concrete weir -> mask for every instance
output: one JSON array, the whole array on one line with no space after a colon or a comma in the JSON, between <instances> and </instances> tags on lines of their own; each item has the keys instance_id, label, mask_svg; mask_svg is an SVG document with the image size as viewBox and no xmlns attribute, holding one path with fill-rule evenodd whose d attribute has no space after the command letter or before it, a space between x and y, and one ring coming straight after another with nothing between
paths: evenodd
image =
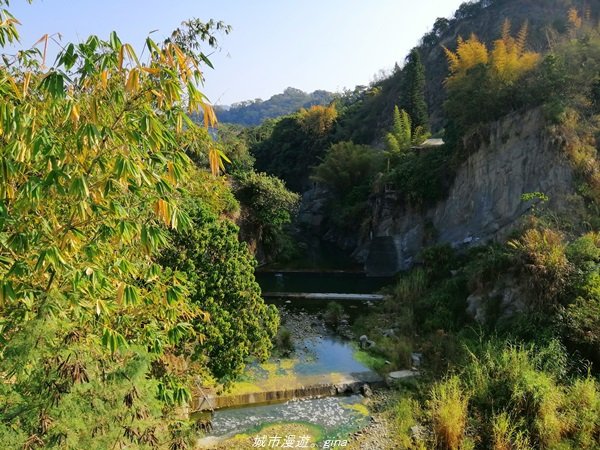
<instances>
[{"instance_id":1,"label":"concrete weir","mask_svg":"<svg viewBox=\"0 0 600 450\"><path fill-rule=\"evenodd\" d=\"M261 296L268 298L280 298L303 299L332 300L354 300L377 301L385 299L383 295L375 294L364 294L342 293L307 293L285 292L263 292Z\"/></svg>"},{"instance_id":2,"label":"concrete weir","mask_svg":"<svg viewBox=\"0 0 600 450\"><path fill-rule=\"evenodd\" d=\"M376 372L369 371L356 373L344 374L335 373L297 377L294 381L273 389L258 390L254 392L234 393L230 394L226 392L219 395L213 391L195 392L196 404L195 411L205 411L244 406L280 402L295 399L318 398L353 393L361 393L363 385L376 386L382 385L386 382Z\"/></svg>"}]
</instances>

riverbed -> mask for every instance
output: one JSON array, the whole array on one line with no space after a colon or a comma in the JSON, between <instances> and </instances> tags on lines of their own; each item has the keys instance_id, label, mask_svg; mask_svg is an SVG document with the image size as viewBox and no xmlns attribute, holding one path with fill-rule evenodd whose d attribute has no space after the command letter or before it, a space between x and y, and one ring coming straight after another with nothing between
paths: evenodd
<instances>
[{"instance_id":1,"label":"riverbed","mask_svg":"<svg viewBox=\"0 0 600 450\"><path fill-rule=\"evenodd\" d=\"M275 357L263 364L251 364L239 381L233 385L228 395L240 395L259 390L275 390L294 385L305 385L320 376L334 384L348 374L372 374L378 377L371 369L357 359L357 346L349 328L353 320L372 307L371 302L359 301L339 302L343 305L344 315L340 328L344 330L343 337L326 325L322 314L327 307L328 301L276 299L267 299L278 307L282 320L282 324L290 333L295 350L287 357ZM319 398L310 398L216 410L212 419L213 431L200 441L200 448L252 448L251 439L263 433L302 430L310 436L309 443L321 446L329 440L343 439L366 427L371 419L365 396L355 393L350 395ZM295 292L329 292L372 293L382 287L386 281L347 274L283 274L270 273L257 277L263 289L276 289Z\"/></svg>"}]
</instances>

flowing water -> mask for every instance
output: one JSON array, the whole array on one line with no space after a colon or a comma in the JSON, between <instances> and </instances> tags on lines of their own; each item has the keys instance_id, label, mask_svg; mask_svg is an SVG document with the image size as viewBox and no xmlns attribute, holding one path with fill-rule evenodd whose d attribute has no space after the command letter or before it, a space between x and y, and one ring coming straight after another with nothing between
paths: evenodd
<instances>
[{"instance_id":1,"label":"flowing water","mask_svg":"<svg viewBox=\"0 0 600 450\"><path fill-rule=\"evenodd\" d=\"M285 386L291 376L300 381L305 377L333 374L365 373L371 370L355 358L355 345L336 335L324 326L321 314L326 309L328 301L318 300L269 298L268 302L276 305L281 311L284 324L293 334L295 351L291 359L272 359L268 365L251 365L242 380L264 386ZM217 439L243 433L256 433L266 426L281 424L308 424L319 429L320 439L335 439L343 437L366 426L370 420L366 409L362 406L363 396L351 395L315 399L293 400L282 403L254 405L216 410L212 419L213 429L208 439ZM358 273L270 273L257 273L257 280L264 292L326 292L349 293L375 293L391 280L384 278L370 278ZM370 302L350 300L341 302L350 322L373 306Z\"/></svg>"},{"instance_id":2,"label":"flowing water","mask_svg":"<svg viewBox=\"0 0 600 450\"><path fill-rule=\"evenodd\" d=\"M328 439L333 439L346 435L368 424L368 417L354 409L353 406L361 404L362 397L357 395L340 397L332 397L317 399L295 400L277 404L238 408L232 408L216 411L213 418L213 433L216 437L247 430L257 429L265 423L293 422L308 423L317 426L323 430Z\"/></svg>"}]
</instances>

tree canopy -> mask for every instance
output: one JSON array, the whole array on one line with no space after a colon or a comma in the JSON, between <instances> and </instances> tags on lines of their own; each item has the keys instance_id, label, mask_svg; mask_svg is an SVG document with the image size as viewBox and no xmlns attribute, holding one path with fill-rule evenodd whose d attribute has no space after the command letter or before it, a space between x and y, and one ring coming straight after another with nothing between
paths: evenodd
<instances>
[{"instance_id":1,"label":"tree canopy","mask_svg":"<svg viewBox=\"0 0 600 450\"><path fill-rule=\"evenodd\" d=\"M224 186L215 176L222 167L222 152L213 143L205 129L190 120L190 114L202 111L205 126L213 126L217 118L199 87L206 57L169 40L161 45L147 38L142 58L114 32L106 40L93 36L78 44L65 44L54 65L47 67L44 53L35 48L4 56L0 70L0 270L0 438L3 448L59 447L64 448L111 448L117 446L186 448L186 425L177 414L176 407L191 401L191 374L223 376L236 373L249 354L264 357L270 346L269 337L277 323L272 310L265 308L252 277L252 257L237 241L234 228L216 217L221 206L230 208L231 199L217 199ZM190 244L192 261L194 245L210 250L211 263L231 264L211 273L216 277L230 277L229 284L216 280L203 286L181 266L160 264L159 257L175 240L171 233L196 232L199 240ZM231 301L254 317L232 314L239 319L235 335L228 332L222 321L228 310L220 305ZM3 47L17 40L16 19L3 10L0 43ZM187 156L193 149L205 153L213 175L204 174ZM227 339L229 346L213 352L220 339ZM198 213L199 203L209 212Z\"/></svg>"}]
</instances>

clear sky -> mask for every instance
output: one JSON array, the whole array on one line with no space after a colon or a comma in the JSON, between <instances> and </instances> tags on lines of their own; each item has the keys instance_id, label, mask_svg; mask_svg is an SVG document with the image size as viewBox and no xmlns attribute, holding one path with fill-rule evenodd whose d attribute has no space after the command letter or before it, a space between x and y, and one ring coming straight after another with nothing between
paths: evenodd
<instances>
[{"instance_id":1,"label":"clear sky","mask_svg":"<svg viewBox=\"0 0 600 450\"><path fill-rule=\"evenodd\" d=\"M207 69L205 92L213 103L225 104L256 98L266 99L290 86L309 91L320 89L338 91L371 82L380 70L390 70L396 61L400 63L422 35L430 30L436 17L449 17L464 0L180 0L34 0L31 5L23 0L12 0L9 10L23 23L20 29L22 46L30 46L45 33L62 33L63 42L81 41L92 33L107 38L110 31L116 30L124 42L128 42L140 49L148 33L154 30L153 37L157 41L163 39L184 20L195 17L205 21L211 18L222 20L233 27L232 33L220 39L222 50L211 57L215 70Z\"/></svg>"}]
</instances>

